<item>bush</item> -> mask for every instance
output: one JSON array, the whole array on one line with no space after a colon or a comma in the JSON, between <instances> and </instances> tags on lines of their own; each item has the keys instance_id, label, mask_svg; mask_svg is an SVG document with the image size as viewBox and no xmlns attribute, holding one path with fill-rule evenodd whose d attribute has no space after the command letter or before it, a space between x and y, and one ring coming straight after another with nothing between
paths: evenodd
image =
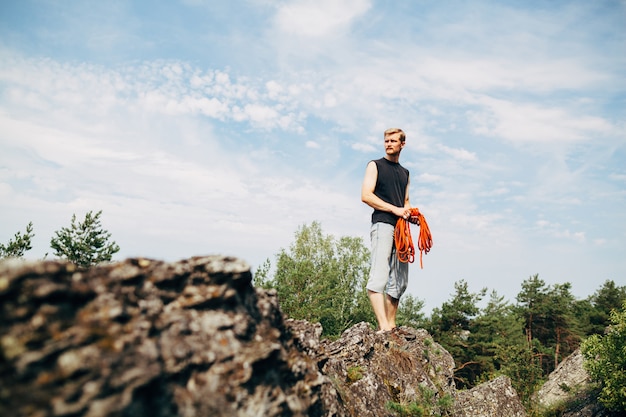
<instances>
[{"instance_id":1,"label":"bush","mask_svg":"<svg viewBox=\"0 0 626 417\"><path fill-rule=\"evenodd\" d=\"M626 301L622 307L621 311L615 310L611 311L610 318L611 324L603 336L595 334L584 341L580 347L585 359L584 366L593 380L599 382L601 386L599 401L608 409L612 411L626 411L626 355Z\"/></svg>"}]
</instances>

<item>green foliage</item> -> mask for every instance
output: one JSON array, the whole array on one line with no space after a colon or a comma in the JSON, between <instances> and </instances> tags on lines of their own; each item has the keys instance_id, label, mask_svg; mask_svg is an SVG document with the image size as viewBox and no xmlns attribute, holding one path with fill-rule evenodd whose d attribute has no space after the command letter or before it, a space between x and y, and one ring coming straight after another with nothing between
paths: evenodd
<instances>
[{"instance_id":1,"label":"green foliage","mask_svg":"<svg viewBox=\"0 0 626 417\"><path fill-rule=\"evenodd\" d=\"M579 345L581 337L580 320L576 315L575 299L571 292L571 283L548 286L536 274L522 283L522 290L517 297L518 304L517 312L524 321L525 333L528 346L534 349L534 354L539 357L544 374L548 374L554 370L561 360L573 352Z\"/></svg>"},{"instance_id":2,"label":"green foliage","mask_svg":"<svg viewBox=\"0 0 626 417\"><path fill-rule=\"evenodd\" d=\"M482 372L474 365L478 365L471 351L469 338L471 334L470 326L474 318L479 314L480 310L477 304L484 296L487 290L483 288L479 293L469 293L467 281L462 280L455 283L455 293L452 299L443 303L441 307L433 309L430 321L427 326L429 333L453 356L456 365L455 378L460 387L466 387L471 386L475 377Z\"/></svg>"},{"instance_id":3,"label":"green foliage","mask_svg":"<svg viewBox=\"0 0 626 417\"><path fill-rule=\"evenodd\" d=\"M620 311L616 310L611 311L610 316L611 325L604 336L595 334L591 336L582 343L581 348L585 361L584 366L593 380L599 382L602 386L599 399L609 410L618 411L626 411L626 302L624 302Z\"/></svg>"},{"instance_id":4,"label":"green foliage","mask_svg":"<svg viewBox=\"0 0 626 417\"><path fill-rule=\"evenodd\" d=\"M255 285L276 289L282 310L287 317L321 323L325 337L338 337L344 330L360 321L373 322L374 318L365 290L369 269L369 250L363 245L362 238L342 237L338 239L330 235L324 235L320 223L314 222L310 225L302 225L295 234L295 241L288 251L283 249L277 256L276 267L273 276L269 260L259 267L255 274Z\"/></svg>"},{"instance_id":5,"label":"green foliage","mask_svg":"<svg viewBox=\"0 0 626 417\"><path fill-rule=\"evenodd\" d=\"M396 319L397 325L402 326L402 325L417 328L421 328L425 326L426 320L424 315L421 311L424 305L424 300L418 299L410 294L405 294L400 300Z\"/></svg>"},{"instance_id":6,"label":"green foliage","mask_svg":"<svg viewBox=\"0 0 626 417\"><path fill-rule=\"evenodd\" d=\"M469 364L458 372L460 377L467 381L468 386L473 386L481 382L495 377L504 364L498 356L499 350L509 347L524 346L525 342L523 335L523 322L514 312L513 306L504 300L496 291L492 291L488 302L485 308L481 309L480 314L469 323L469 334L467 342L466 360Z\"/></svg>"},{"instance_id":7,"label":"green foliage","mask_svg":"<svg viewBox=\"0 0 626 417\"><path fill-rule=\"evenodd\" d=\"M363 370L361 366L353 366L347 369L347 378L350 383L351 383L355 382L363 378Z\"/></svg>"},{"instance_id":8,"label":"green foliage","mask_svg":"<svg viewBox=\"0 0 626 417\"><path fill-rule=\"evenodd\" d=\"M81 267L87 267L101 262L110 261L113 255L120 250L119 246L114 242L109 242L111 234L101 228L100 218L102 211L97 212L95 215L91 211L87 213L83 222L77 222L75 213L72 217L70 228L63 228L56 232L50 243L55 255L68 260Z\"/></svg>"},{"instance_id":9,"label":"green foliage","mask_svg":"<svg viewBox=\"0 0 626 417\"><path fill-rule=\"evenodd\" d=\"M603 334L609 320L610 312L615 309L619 309L626 300L626 286L617 286L613 280L607 280L594 294L585 300L577 301L575 305L576 311L575 315L579 318L580 328L580 333L586 336L594 334Z\"/></svg>"},{"instance_id":10,"label":"green foliage","mask_svg":"<svg viewBox=\"0 0 626 417\"><path fill-rule=\"evenodd\" d=\"M437 399L434 391L426 387L418 386L421 398L415 401L405 402L390 401L386 403L386 408L396 416L401 417L413 417L440 416L449 415L452 409L453 403L453 399L449 394L445 394Z\"/></svg>"},{"instance_id":11,"label":"green foliage","mask_svg":"<svg viewBox=\"0 0 626 417\"><path fill-rule=\"evenodd\" d=\"M571 283L555 284L551 286L547 294L548 305L547 314L549 318L548 335L547 339L543 342L545 346L549 346L553 348L554 354L553 370L557 367L560 362L576 350L580 343L581 335L577 332L576 319L573 308L575 299L571 291Z\"/></svg>"},{"instance_id":12,"label":"green foliage","mask_svg":"<svg viewBox=\"0 0 626 417\"><path fill-rule=\"evenodd\" d=\"M27 226L24 234L18 231L14 236L6 245L0 244L0 259L11 257L15 257L19 258L23 256L26 251L32 249L31 239L34 237L32 221Z\"/></svg>"},{"instance_id":13,"label":"green foliage","mask_svg":"<svg viewBox=\"0 0 626 417\"><path fill-rule=\"evenodd\" d=\"M424 407L420 404L413 402L406 404L404 404L390 401L386 403L386 408L397 416L400 417L421 417L427 415Z\"/></svg>"},{"instance_id":14,"label":"green foliage","mask_svg":"<svg viewBox=\"0 0 626 417\"><path fill-rule=\"evenodd\" d=\"M512 385L518 394L523 404L530 409L533 393L539 388L542 382L542 371L539 357L533 353L533 350L523 344L509 344L507 345L501 345L496 348L496 358L501 365L498 372L509 377Z\"/></svg>"}]
</instances>

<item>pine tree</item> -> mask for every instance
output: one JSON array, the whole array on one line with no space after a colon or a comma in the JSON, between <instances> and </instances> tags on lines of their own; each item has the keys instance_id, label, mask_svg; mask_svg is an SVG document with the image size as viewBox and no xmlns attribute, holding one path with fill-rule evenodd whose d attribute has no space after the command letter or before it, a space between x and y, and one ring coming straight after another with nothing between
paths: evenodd
<instances>
[{"instance_id":1,"label":"pine tree","mask_svg":"<svg viewBox=\"0 0 626 417\"><path fill-rule=\"evenodd\" d=\"M548 339L541 341L546 345L554 349L554 359L553 370L557 367L561 360L569 355L578 348L581 339L574 314L574 303L575 299L571 292L571 283L556 284L551 287L547 294L547 310L546 312L549 324L547 327Z\"/></svg>"},{"instance_id":2,"label":"pine tree","mask_svg":"<svg viewBox=\"0 0 626 417\"><path fill-rule=\"evenodd\" d=\"M602 334L609 322L611 311L615 310L619 310L626 299L626 286L617 286L613 280L607 280L589 299L592 304L593 308L592 316L590 318L591 332L598 334Z\"/></svg>"},{"instance_id":3,"label":"pine tree","mask_svg":"<svg viewBox=\"0 0 626 417\"><path fill-rule=\"evenodd\" d=\"M97 212L95 215L91 211L87 213L83 222L76 222L76 214L73 214L70 228L63 228L56 232L50 243L55 255L68 260L81 267L87 267L102 262L111 261L112 255L118 252L120 248L114 241L110 242L111 233L102 229L100 218L102 211Z\"/></svg>"},{"instance_id":4,"label":"pine tree","mask_svg":"<svg viewBox=\"0 0 626 417\"><path fill-rule=\"evenodd\" d=\"M525 334L529 348L532 344L532 340L538 338L538 334L542 334L545 330L544 327L546 311L547 290L545 282L539 278L537 274L522 282L522 291L518 294L516 298L518 302L518 312L523 319L525 324Z\"/></svg>"},{"instance_id":5,"label":"pine tree","mask_svg":"<svg viewBox=\"0 0 626 417\"><path fill-rule=\"evenodd\" d=\"M474 373L470 379L472 385L481 381L490 379L496 376L504 365L498 358L498 354L501 350L511 346L525 346L523 322L514 311L513 306L494 290L491 294L487 305L474 320L470 323L469 348L476 364L474 368Z\"/></svg>"},{"instance_id":6,"label":"pine tree","mask_svg":"<svg viewBox=\"0 0 626 417\"><path fill-rule=\"evenodd\" d=\"M527 345L539 359L545 376L553 371L562 359L574 351L579 345L581 337L581 324L575 314L578 308L586 308L581 304L576 305L574 297L571 293L571 284L569 283L546 286L545 282L535 275L522 283L522 290L517 296L517 312L524 321Z\"/></svg>"},{"instance_id":7,"label":"pine tree","mask_svg":"<svg viewBox=\"0 0 626 417\"><path fill-rule=\"evenodd\" d=\"M476 377L481 372L476 369L479 365L472 353L470 348L471 322L481 312L477 304L484 296L487 290L483 288L479 293L470 293L466 281L462 280L455 283L455 293L452 299L443 303L441 307L433 310L427 329L436 341L445 347L455 360L456 365L455 376L461 387L467 387L471 386Z\"/></svg>"},{"instance_id":8,"label":"pine tree","mask_svg":"<svg viewBox=\"0 0 626 417\"><path fill-rule=\"evenodd\" d=\"M31 221L27 226L24 234L18 231L14 236L6 245L0 244L0 259L11 257L15 257L19 258L23 256L26 251L32 249L32 245L31 241L34 236L33 229L33 225Z\"/></svg>"}]
</instances>

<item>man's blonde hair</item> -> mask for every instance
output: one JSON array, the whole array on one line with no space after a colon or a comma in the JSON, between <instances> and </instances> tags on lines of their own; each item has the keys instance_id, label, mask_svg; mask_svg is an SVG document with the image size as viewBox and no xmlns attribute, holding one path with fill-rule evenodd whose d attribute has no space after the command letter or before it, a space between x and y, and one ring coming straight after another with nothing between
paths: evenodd
<instances>
[{"instance_id":1,"label":"man's blonde hair","mask_svg":"<svg viewBox=\"0 0 626 417\"><path fill-rule=\"evenodd\" d=\"M406 136L402 129L398 128L389 128L391 129L387 129L384 133L385 138L389 136L397 134L401 142L405 142L406 138Z\"/></svg>"}]
</instances>

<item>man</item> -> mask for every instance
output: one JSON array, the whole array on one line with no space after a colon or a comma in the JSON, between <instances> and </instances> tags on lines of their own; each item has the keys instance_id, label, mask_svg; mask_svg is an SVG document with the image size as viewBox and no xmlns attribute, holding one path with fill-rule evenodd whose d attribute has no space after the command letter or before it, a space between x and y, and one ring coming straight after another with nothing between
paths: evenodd
<instances>
[{"instance_id":1,"label":"man","mask_svg":"<svg viewBox=\"0 0 626 417\"><path fill-rule=\"evenodd\" d=\"M371 161L367 165L361 192L361 200L374 209L370 234L371 240L371 266L367 289L369 298L378 323L380 332L391 331L396 327L395 321L400 298L407 288L408 280L408 263L403 263L398 260L394 241L394 229L399 216L417 224L417 217L410 217L409 186L409 171L399 164L400 154L405 145L406 135L401 129L393 128L384 132L385 157Z\"/></svg>"}]
</instances>

